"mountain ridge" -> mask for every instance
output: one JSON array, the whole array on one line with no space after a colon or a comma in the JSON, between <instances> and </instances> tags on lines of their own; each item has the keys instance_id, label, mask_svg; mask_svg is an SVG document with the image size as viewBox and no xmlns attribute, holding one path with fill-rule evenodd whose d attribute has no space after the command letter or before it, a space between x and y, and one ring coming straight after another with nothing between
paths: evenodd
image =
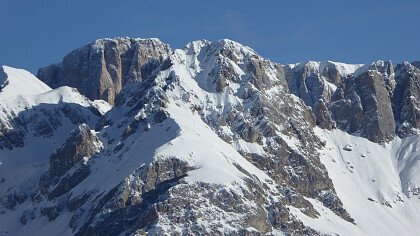
<instances>
[{"instance_id":1,"label":"mountain ridge","mask_svg":"<svg viewBox=\"0 0 420 236\"><path fill-rule=\"evenodd\" d=\"M99 64L106 65L110 70L97 66L98 62L93 63L93 72L83 75L83 70L61 64L56 64L39 70L38 77L45 81L63 81L59 84L77 87L85 95L92 99L98 98L94 91L99 90L100 97L113 105L123 84L143 79L139 74L129 81L123 82L121 74L130 68L129 72L133 74L132 70L133 66L146 77L150 75L156 67L156 55L162 63L172 53L172 49L157 39L106 38L94 41L81 48L74 51L67 55L66 58L70 57L87 47L102 48L102 60ZM281 67L291 93L296 95L305 101L306 105L310 106L317 117L318 124L330 128L344 124L352 123L351 127L339 127L353 133L366 133L365 129L369 129L369 123L361 121L360 114L349 121L340 114L344 112L339 109L334 109L333 103L341 103L340 107L349 106L339 101L330 101L337 87L345 85L343 78L350 77L356 78L371 70L379 72L382 78L379 83L386 82L384 86L377 84L376 88L366 88L371 90L381 89L386 86L389 93L397 83L394 79L394 67L391 61L382 61L378 60L370 64L348 64L330 61L324 61L320 62L310 61L293 64L282 65L277 63L272 64ZM159 46L157 50L154 45L149 53L152 57L144 56L143 62L138 65L136 53L132 58L127 58L121 53L118 45L124 45L125 41L136 42L145 42L149 40ZM392 122L384 125L388 131L378 138L376 133L370 139L377 142L390 141L395 134L403 136L419 126L412 121L404 125L404 130L390 131L395 126ZM99 85L90 86L89 93L84 85L74 85L61 74L66 74L66 71L72 71L83 78L90 78L89 80ZM250 48L228 39L223 39L214 43L221 52L231 45L242 50L246 50L255 56L259 55ZM192 51L195 47L212 44L209 40L197 40L189 43L184 47ZM354 91L349 91L347 96L353 96L353 98L334 97L333 100L358 100L363 99L363 95ZM410 107L418 107L418 105L410 104L396 104L392 101L392 109L398 111L400 106ZM363 113L365 103L358 102L358 107L350 109L355 109L355 113ZM403 62L395 67L400 68L406 68L408 64L415 68L416 63ZM116 54L116 59L106 59L105 51L113 51L112 55ZM124 68L120 61L132 61L128 64ZM330 114L325 114L326 107L332 107ZM91 78L91 73L100 75L99 77ZM394 99L391 96L391 100L406 100L398 97ZM111 79L116 85L107 85ZM53 88L59 82L52 82ZM365 78L369 79L374 75L369 75ZM165 54L160 48L165 47ZM391 120L394 118L387 118L384 120ZM112 90L110 97L107 95ZM138 44L136 48L142 48ZM81 56L78 60L84 60ZM396 94L400 97L404 94ZM380 130L380 126L374 129ZM307 82L311 83L308 88ZM377 106L381 103L371 105ZM268 60L258 56L263 60ZM112 72L116 70L119 73Z\"/></svg>"},{"instance_id":2,"label":"mountain ridge","mask_svg":"<svg viewBox=\"0 0 420 236\"><path fill-rule=\"evenodd\" d=\"M320 63L310 62L294 66L277 64L263 58L250 48L230 40L223 40L213 43L203 40L191 42L183 49L169 49L159 42L124 38L99 40L99 51L94 51L92 65L82 58L91 58L89 52L80 52L95 47L90 44L69 57L82 65L57 73L57 66L40 70L41 78L57 87L59 78L47 74L81 75L73 80L80 89L58 88L49 93L57 94L48 104L31 102L22 108L12 99L9 106L0 110L0 144L7 143L0 151L2 173L0 211L7 224L1 224L2 234L53 233L68 235L164 234L303 235L339 234L344 235L367 235L379 232L386 235L415 233L418 229L415 223L420 217L417 210L420 206L417 155L418 140L416 108L418 68L408 62L394 67L390 62L375 62L356 77L349 75L364 67L359 65L348 68L341 63L329 62ZM77 91L98 98L112 99L113 108L102 101L92 102ZM34 144L44 148L33 160ZM83 85L90 80L98 80L87 88ZM398 108L406 112L395 118ZM123 71L137 76L130 80ZM402 133L397 124L406 122ZM16 175L15 170L26 170L25 174ZM114 95L109 96L103 91L113 91ZM358 112L349 113L348 106ZM397 125L385 124L392 120Z\"/></svg>"}]
</instances>

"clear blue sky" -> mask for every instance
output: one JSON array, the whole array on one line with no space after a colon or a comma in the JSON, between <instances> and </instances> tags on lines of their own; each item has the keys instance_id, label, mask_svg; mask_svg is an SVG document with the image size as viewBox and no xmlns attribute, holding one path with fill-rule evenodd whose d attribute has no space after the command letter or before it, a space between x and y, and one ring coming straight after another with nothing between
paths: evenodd
<instances>
[{"instance_id":1,"label":"clear blue sky","mask_svg":"<svg viewBox=\"0 0 420 236\"><path fill-rule=\"evenodd\" d=\"M20 68L24 68L36 73L38 68L62 60L63 56L72 50L98 38L122 36L139 37L156 37L176 48L182 47L190 41L204 38L213 41L223 38L229 38L254 48L260 55L280 63L291 63L309 60L332 60L353 63L366 63L379 59L390 60L394 62L420 60L420 0L370 1L366 0L326 1L288 1L274 0L270 1L198 0L161 1L85 0L0 0L0 63Z\"/></svg>"}]
</instances>

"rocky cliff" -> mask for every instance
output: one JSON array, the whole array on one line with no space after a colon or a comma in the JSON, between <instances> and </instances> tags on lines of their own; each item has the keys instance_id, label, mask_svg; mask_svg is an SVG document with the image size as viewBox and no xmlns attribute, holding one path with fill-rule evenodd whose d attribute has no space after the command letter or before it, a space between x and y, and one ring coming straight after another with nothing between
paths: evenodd
<instances>
[{"instance_id":1,"label":"rocky cliff","mask_svg":"<svg viewBox=\"0 0 420 236\"><path fill-rule=\"evenodd\" d=\"M118 38L114 39L103 39L97 40L71 52L65 56L62 62L58 64L54 64L44 68L39 69L37 77L54 88L62 86L68 86L78 88L80 92L92 100L101 99L113 104L116 96L121 90L123 86L129 83L142 80L150 76L153 72L171 52L170 47L157 39L143 39Z\"/></svg>"},{"instance_id":2,"label":"rocky cliff","mask_svg":"<svg viewBox=\"0 0 420 236\"><path fill-rule=\"evenodd\" d=\"M333 62L308 62L289 65L280 65L262 57L250 48L230 40L211 42L204 40L191 42L182 49L173 50L156 39L140 39L118 38L98 40L72 52L62 62L39 70L38 77L53 88L63 85L74 86L42 90L31 96L16 95L3 101L0 108L0 213L3 220L0 224L0 234L129 235L344 235L391 235L399 233L413 234L418 231L420 185L417 150L420 146L418 127L419 71L418 64L405 62L394 66L389 62L378 61L367 65L351 65ZM111 108L106 102L89 100L104 99L115 105ZM42 82L30 77L37 84Z\"/></svg>"},{"instance_id":3,"label":"rocky cliff","mask_svg":"<svg viewBox=\"0 0 420 236\"><path fill-rule=\"evenodd\" d=\"M329 129L338 128L347 132L365 137L374 142L387 142L392 140L395 135L406 137L405 133L413 133L412 129L417 127L414 121L408 122L404 117L401 121L401 113L405 113L407 109L412 111L410 117L416 119L414 102L409 102L410 97L409 92L405 93L406 89L415 94L414 98L419 95L414 87L416 78L419 74L419 70L412 64L405 62L394 67L392 62L378 61L371 64L363 65L347 65L342 63L328 62L310 62L284 66L287 72L286 76L291 92L301 98L312 110L316 117L317 123L320 127ZM410 104L403 104L403 101Z\"/></svg>"}]
</instances>

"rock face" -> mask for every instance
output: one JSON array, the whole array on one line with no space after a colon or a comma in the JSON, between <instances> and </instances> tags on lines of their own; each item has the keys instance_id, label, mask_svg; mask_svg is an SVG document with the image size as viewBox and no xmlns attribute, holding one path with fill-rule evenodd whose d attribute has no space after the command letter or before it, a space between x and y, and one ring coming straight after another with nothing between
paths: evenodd
<instances>
[{"instance_id":1,"label":"rock face","mask_svg":"<svg viewBox=\"0 0 420 236\"><path fill-rule=\"evenodd\" d=\"M286 71L286 78L291 92L302 99L305 103L307 105L311 107L317 119L317 125L324 128L331 129L335 126L328 111L326 113L326 102L329 102L335 86L337 86L341 81L341 76L333 64L327 64L323 70L320 65L314 62L309 62L304 64L296 66L294 69L287 66L284 67ZM324 79L323 75L329 76Z\"/></svg>"},{"instance_id":2,"label":"rock face","mask_svg":"<svg viewBox=\"0 0 420 236\"><path fill-rule=\"evenodd\" d=\"M19 95L3 101L0 105L1 114L0 115L0 150L6 149L11 150L15 148L21 148L31 142L30 137L53 138L57 132L63 132L67 134L72 128L83 123L94 125L104 111L100 111L94 104L78 93L75 88L64 87L59 89L33 96L23 96ZM74 99L76 101L69 101ZM60 137L60 140L64 137Z\"/></svg>"},{"instance_id":3,"label":"rock face","mask_svg":"<svg viewBox=\"0 0 420 236\"><path fill-rule=\"evenodd\" d=\"M306 105L310 106L316 118L317 126L328 129L338 128L347 132L365 137L374 142L390 142L396 134L405 137L401 134L408 131L397 131L412 128L407 121L404 126L399 125L405 122L399 120L401 105L406 84L405 80L409 81L411 77L415 76L415 67L409 63L397 64L398 72L394 72L394 65L388 61L377 61L367 65L349 65L332 62L309 62L284 66L286 73L286 78L291 92L302 99ZM409 66L411 74L405 72ZM415 115L409 115L415 119Z\"/></svg>"},{"instance_id":4,"label":"rock face","mask_svg":"<svg viewBox=\"0 0 420 236\"><path fill-rule=\"evenodd\" d=\"M83 124L78 127L78 129L73 131L70 136L65 142L63 146L54 153L50 158L50 174L54 176L61 176L64 174L74 166L85 158L91 157L94 153L99 152L102 145L96 136L89 128L86 124Z\"/></svg>"},{"instance_id":5,"label":"rock face","mask_svg":"<svg viewBox=\"0 0 420 236\"><path fill-rule=\"evenodd\" d=\"M62 91L51 98L44 94L31 99L13 99L0 105L0 156L8 168L0 162L0 214L8 222L17 222L5 228L12 233L87 235L293 235L325 235L324 231L316 229L318 223L352 232L363 223L354 217L360 214L344 201L352 197L339 195L336 176L356 175L369 169L350 164L368 156L360 145L348 143L333 151L333 142L321 136L337 129L380 143L389 142L397 135L401 137L412 135L419 126L419 70L415 64L405 63L393 67L392 63L379 61L368 65L349 65L333 62L307 62L294 65L280 65L263 58L251 49L231 40L222 40L213 43L206 40L191 42L185 48L173 51L166 45L155 39L116 38L98 40L67 55L62 62L39 70L38 76L52 87L64 85L74 86L91 99L104 99L115 105L105 113L101 104L93 103L73 90L67 95ZM371 194L372 179L363 191ZM40 220L50 223L39 229ZM24 160L24 164L14 155L18 152ZM39 155L32 155L38 147ZM337 164L343 161L345 169ZM353 153L358 156L348 160ZM329 155L336 152L341 156Z\"/></svg>"},{"instance_id":6,"label":"rock face","mask_svg":"<svg viewBox=\"0 0 420 236\"><path fill-rule=\"evenodd\" d=\"M102 99L113 105L116 96L125 84L141 80L149 76L171 52L170 47L156 39L144 39L117 38L115 39L105 39L97 40L81 48L75 50L65 56L62 63L58 64L54 64L44 68L39 69L37 77L54 88L62 86L66 86L77 87L81 93L92 100Z\"/></svg>"},{"instance_id":7,"label":"rock face","mask_svg":"<svg viewBox=\"0 0 420 236\"><path fill-rule=\"evenodd\" d=\"M403 137L406 132L412 133L411 127L417 127L415 115L409 115L414 120L400 119L400 115L401 101L406 83L401 80L411 76L406 73L398 78L400 86L395 97L396 83L393 63L386 61L379 61L366 65L351 65L333 62L316 62L311 61L294 65L274 65L277 74L286 80L276 82L289 89L291 93L302 99L311 109L316 118L316 123L319 127L328 129L339 128L348 132L364 136L375 142L384 142L392 140L396 132ZM172 62L166 59L172 52L169 46L156 39L141 39L117 38L115 39L100 39L70 53L64 58L62 63L53 65L40 69L38 73L39 78L53 88L64 85L75 87L90 99L103 99L112 104L118 102L116 97L125 85L152 76L154 71L159 67L165 69L170 67ZM208 74L213 79L212 83L216 92L221 92L229 85L229 81L238 81L241 75L237 75L230 62L241 63L240 52L232 52L222 47L217 49L220 54L221 66L214 66ZM252 82L258 89L262 89L270 83L263 69L270 63L251 57L246 69L250 74ZM367 88L362 79L356 79L367 71L374 71L378 73L371 89ZM361 94L364 89L368 89L365 94L374 91L376 96L370 100L381 101L374 105ZM404 112L414 114L413 106L405 105ZM357 88L352 96L351 92L343 92L343 89L352 90L354 86L365 86L365 88ZM389 114L389 100L392 100L393 115ZM355 114L350 118L346 114L349 108ZM189 48L189 53L194 53L196 45ZM389 95L387 99L383 91L383 86ZM418 62L414 62L411 66L413 71ZM348 94L351 98L343 97L343 93ZM354 85L348 84L351 80ZM256 74L260 75L257 80Z\"/></svg>"},{"instance_id":8,"label":"rock face","mask_svg":"<svg viewBox=\"0 0 420 236\"><path fill-rule=\"evenodd\" d=\"M413 129L418 129L420 126L420 101L418 100L420 93L420 71L419 67L415 67L416 63L411 64L407 62L400 64L396 67L396 77L395 75L396 86L392 100L395 118L398 123L397 133L401 136L405 137L413 133Z\"/></svg>"},{"instance_id":9,"label":"rock face","mask_svg":"<svg viewBox=\"0 0 420 236\"><path fill-rule=\"evenodd\" d=\"M377 72L369 71L360 75L356 78L348 79L345 84L338 88L333 98L331 105L331 110L334 119L337 123L337 127L350 133L357 133L375 142L390 141L395 137L395 125L390 98L382 78Z\"/></svg>"},{"instance_id":10,"label":"rock face","mask_svg":"<svg viewBox=\"0 0 420 236\"><path fill-rule=\"evenodd\" d=\"M40 179L39 183L41 192L43 195L47 195L50 200L60 197L68 192L87 177L90 173L90 169L86 164L87 160L92 157L95 153L99 153L103 147L102 143L98 139L94 133L90 130L88 125L82 124L71 132L70 136L61 147L52 154L49 159L49 169Z\"/></svg>"}]
</instances>

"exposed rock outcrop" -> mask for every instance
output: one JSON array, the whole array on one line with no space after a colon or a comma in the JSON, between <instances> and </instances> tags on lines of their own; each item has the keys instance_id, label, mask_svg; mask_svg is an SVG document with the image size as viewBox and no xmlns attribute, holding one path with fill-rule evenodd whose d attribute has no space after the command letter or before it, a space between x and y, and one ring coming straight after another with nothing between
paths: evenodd
<instances>
[{"instance_id":1,"label":"exposed rock outcrop","mask_svg":"<svg viewBox=\"0 0 420 236\"><path fill-rule=\"evenodd\" d=\"M190 43L184 48L173 51L156 39L100 39L67 55L62 62L39 70L39 77L53 87L65 84L76 87L91 99L105 99L115 105L108 113L100 112L97 108L101 106L81 96L71 103L61 92L52 99L33 98L39 102L27 105L28 99L21 99L10 108L0 103L0 154L5 154L5 164L29 170L25 173L2 168L7 174L0 176L0 215L9 221L15 220L26 227L38 226L40 221L49 222L47 226L74 235L277 235L324 235L314 229L317 223L346 230L359 229L360 215L351 204L341 185L333 185L348 178L365 181L364 168L374 154L354 143L331 145L330 134L336 134L361 143L368 140L332 130L337 128L378 143L389 142L397 135L404 137L413 134L419 126L420 73L416 63L403 63L394 68L392 63L380 61L364 66L330 62L309 62L283 66L263 58L251 49L231 40L222 40L213 43L203 40ZM26 154L36 149L26 143L28 137L34 143L50 149L35 157ZM396 201L387 205L400 204L394 195L395 184L386 194L378 191L377 196ZM14 158L13 150L27 156L24 164ZM371 184L376 182L369 177L367 189L358 198L371 193ZM370 146L386 152L379 144L368 142ZM72 89L69 97L80 96ZM20 226L10 232L20 232ZM385 184L377 180L376 185Z\"/></svg>"},{"instance_id":2,"label":"exposed rock outcrop","mask_svg":"<svg viewBox=\"0 0 420 236\"><path fill-rule=\"evenodd\" d=\"M392 140L395 135L395 125L394 114L391 105L391 100L401 95L398 94L394 96L395 85L394 74L394 68L391 62L387 61L378 61L368 65L347 65L339 63L327 62L311 62L303 63L293 66L288 65L284 67L287 72L286 77L289 86L290 92L300 97L311 108L316 117L317 125L322 128L331 129L336 127L353 134L357 134L365 137L374 142L387 142Z\"/></svg>"},{"instance_id":3,"label":"exposed rock outcrop","mask_svg":"<svg viewBox=\"0 0 420 236\"><path fill-rule=\"evenodd\" d=\"M92 100L102 99L113 105L116 96L121 90L125 84L141 80L151 75L154 70L160 65L171 52L170 47L157 39L145 39L117 38L115 39L103 39L97 40L73 51L64 57L63 62L39 69L37 77L49 85L54 88L65 85L78 88L81 93Z\"/></svg>"},{"instance_id":4,"label":"exposed rock outcrop","mask_svg":"<svg viewBox=\"0 0 420 236\"><path fill-rule=\"evenodd\" d=\"M339 87L334 95L331 105L331 111L333 115L333 119L337 122L337 127L350 133L356 133L365 137L374 142L384 142L391 141L395 135L395 124L389 94L386 88L385 83L380 74L374 71L369 71L360 75L356 78L351 78L347 80Z\"/></svg>"},{"instance_id":5,"label":"exposed rock outcrop","mask_svg":"<svg viewBox=\"0 0 420 236\"><path fill-rule=\"evenodd\" d=\"M405 137L413 133L414 129L420 128L420 68L415 66L416 63L411 64L407 62L397 65L395 75L396 87L394 91L392 100L394 113L395 118L398 123L398 127L397 131L400 136Z\"/></svg>"},{"instance_id":6,"label":"exposed rock outcrop","mask_svg":"<svg viewBox=\"0 0 420 236\"><path fill-rule=\"evenodd\" d=\"M95 135L86 124L82 124L75 130L73 130L69 137L65 142L62 147L55 152L50 158L50 167L49 171L52 176L58 177L63 175L74 166L85 158L89 158L97 152L99 152L102 147L102 144Z\"/></svg>"},{"instance_id":7,"label":"exposed rock outcrop","mask_svg":"<svg viewBox=\"0 0 420 236\"><path fill-rule=\"evenodd\" d=\"M49 170L41 177L39 182L41 193L48 196L48 199L53 199L59 197L68 192L87 177L91 173L89 166L86 164L89 158L102 150L103 146L94 132L90 130L89 126L85 124L81 124L76 129L71 132L70 136L58 150L49 157Z\"/></svg>"},{"instance_id":8,"label":"exposed rock outcrop","mask_svg":"<svg viewBox=\"0 0 420 236\"><path fill-rule=\"evenodd\" d=\"M334 123L329 112L328 111L327 106L329 103L336 86L340 84L344 75L340 74L335 64L327 62L322 65L316 62L309 62L305 63L302 63L294 67L284 66L284 70L286 71L285 77L291 93L299 97L304 101L306 105L312 108L316 118L317 125L323 128L331 129L334 127Z\"/></svg>"}]
</instances>

